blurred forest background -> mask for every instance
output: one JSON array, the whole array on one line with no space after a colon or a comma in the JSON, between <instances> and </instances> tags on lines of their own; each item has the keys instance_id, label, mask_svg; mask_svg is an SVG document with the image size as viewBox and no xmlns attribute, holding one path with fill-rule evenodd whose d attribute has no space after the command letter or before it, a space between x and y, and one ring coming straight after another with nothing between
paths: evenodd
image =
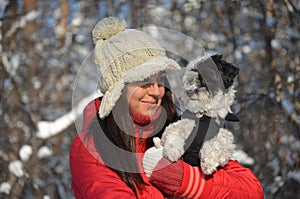
<instances>
[{"instance_id":1,"label":"blurred forest background","mask_svg":"<svg viewBox=\"0 0 300 199\"><path fill-rule=\"evenodd\" d=\"M241 70L236 84L237 98L233 108L241 120L238 124L232 125L238 147L246 152L255 161L247 165L261 180L265 193L265 198L300 198L300 62L300 2L296 0L201 1L197 0L138 0L134 1L118 0L97 1L61 0L44 1L26 0L0 0L0 156L0 198L73 198L69 168L69 147L77 133L74 123L56 129L57 134L39 137L41 129L48 131L47 126L39 126L41 121L52 122L65 115L72 109L72 91L77 72L86 56L93 48L91 30L98 20L108 16L117 16L125 19L130 27L137 28L150 25L172 29L185 34L199 42L205 49L223 54L225 59L237 65ZM53 124L51 128L57 128Z\"/></svg>"}]
</instances>

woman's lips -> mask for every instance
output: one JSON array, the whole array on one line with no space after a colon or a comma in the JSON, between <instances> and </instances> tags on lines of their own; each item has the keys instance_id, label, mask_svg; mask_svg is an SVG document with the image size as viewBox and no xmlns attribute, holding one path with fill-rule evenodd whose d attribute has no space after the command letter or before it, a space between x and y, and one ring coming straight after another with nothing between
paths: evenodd
<instances>
[{"instance_id":1,"label":"woman's lips","mask_svg":"<svg viewBox=\"0 0 300 199\"><path fill-rule=\"evenodd\" d=\"M157 105L157 102L147 101L142 101L142 103L148 106L151 106L152 107Z\"/></svg>"}]
</instances>

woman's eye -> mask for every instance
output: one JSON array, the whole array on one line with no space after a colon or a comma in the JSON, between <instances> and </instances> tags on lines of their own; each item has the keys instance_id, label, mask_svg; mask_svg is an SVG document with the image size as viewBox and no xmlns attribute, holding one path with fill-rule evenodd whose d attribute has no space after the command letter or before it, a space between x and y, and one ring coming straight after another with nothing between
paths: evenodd
<instances>
[{"instance_id":1,"label":"woman's eye","mask_svg":"<svg viewBox=\"0 0 300 199\"><path fill-rule=\"evenodd\" d=\"M140 83L141 86L144 86L152 84L152 81L149 79L147 79L141 82Z\"/></svg>"},{"instance_id":2,"label":"woman's eye","mask_svg":"<svg viewBox=\"0 0 300 199\"><path fill-rule=\"evenodd\" d=\"M136 82L135 84L138 86L146 87L156 83L160 86L164 86L165 84L166 76L164 75L160 75L162 76L158 76L157 78L148 78L143 81Z\"/></svg>"},{"instance_id":3,"label":"woman's eye","mask_svg":"<svg viewBox=\"0 0 300 199\"><path fill-rule=\"evenodd\" d=\"M158 84L162 85L166 84L165 83L166 78L164 77L160 77L157 82Z\"/></svg>"},{"instance_id":4,"label":"woman's eye","mask_svg":"<svg viewBox=\"0 0 300 199\"><path fill-rule=\"evenodd\" d=\"M143 82L142 86L146 87L151 85L153 83L149 82Z\"/></svg>"}]
</instances>

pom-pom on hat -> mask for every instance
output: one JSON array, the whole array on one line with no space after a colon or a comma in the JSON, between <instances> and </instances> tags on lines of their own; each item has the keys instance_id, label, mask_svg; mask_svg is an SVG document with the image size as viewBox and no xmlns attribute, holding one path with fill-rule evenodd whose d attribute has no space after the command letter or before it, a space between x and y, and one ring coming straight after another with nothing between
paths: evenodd
<instances>
[{"instance_id":1,"label":"pom-pom on hat","mask_svg":"<svg viewBox=\"0 0 300 199\"><path fill-rule=\"evenodd\" d=\"M98 22L98 23L93 30L92 34L95 45L95 62L100 66L100 87L101 91L104 95L99 110L99 115L101 119L109 115L115 104L120 97L126 83L140 81L142 81L151 76L167 70L177 70L181 68L179 66L174 60L167 58L164 49L153 39L145 33L141 31L133 29L126 29L126 25L125 21L114 17L107 17Z\"/></svg>"}]
</instances>

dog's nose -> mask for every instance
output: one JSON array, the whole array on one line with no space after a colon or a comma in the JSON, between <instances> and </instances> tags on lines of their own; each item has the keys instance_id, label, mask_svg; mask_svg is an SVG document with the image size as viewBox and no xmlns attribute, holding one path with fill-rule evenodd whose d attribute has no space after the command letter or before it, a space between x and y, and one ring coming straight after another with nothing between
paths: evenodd
<instances>
[{"instance_id":1,"label":"dog's nose","mask_svg":"<svg viewBox=\"0 0 300 199\"><path fill-rule=\"evenodd\" d=\"M186 92L187 96L191 98L193 96L198 92L198 89L195 89L191 90L187 90Z\"/></svg>"}]
</instances>

